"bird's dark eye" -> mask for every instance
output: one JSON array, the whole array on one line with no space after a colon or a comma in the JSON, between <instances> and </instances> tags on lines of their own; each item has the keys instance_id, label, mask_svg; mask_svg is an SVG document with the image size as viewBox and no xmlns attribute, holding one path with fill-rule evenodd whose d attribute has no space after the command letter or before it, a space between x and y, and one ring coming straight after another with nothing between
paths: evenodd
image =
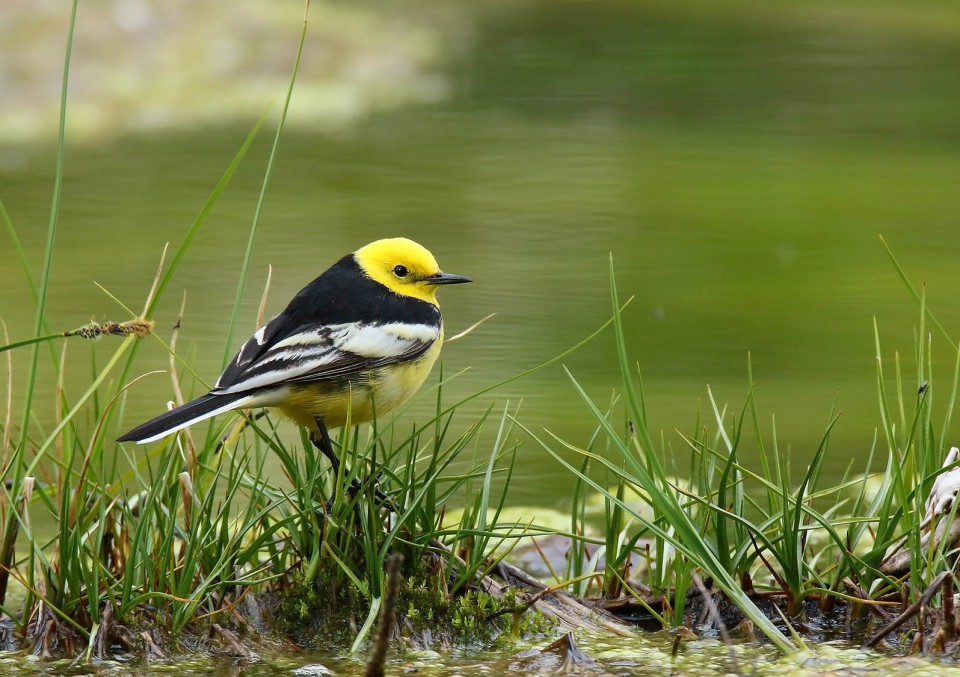
<instances>
[{"instance_id":1,"label":"bird's dark eye","mask_svg":"<svg viewBox=\"0 0 960 677\"><path fill-rule=\"evenodd\" d=\"M397 265L392 269L395 275L400 278L406 277L408 274L408 270L405 266L401 265Z\"/></svg>"}]
</instances>

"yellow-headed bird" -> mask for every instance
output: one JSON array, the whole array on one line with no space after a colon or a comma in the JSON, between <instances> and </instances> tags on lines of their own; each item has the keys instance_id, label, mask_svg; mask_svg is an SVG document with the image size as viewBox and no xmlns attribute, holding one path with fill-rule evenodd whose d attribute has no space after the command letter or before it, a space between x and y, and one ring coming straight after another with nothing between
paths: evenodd
<instances>
[{"instance_id":1,"label":"yellow-headed bird","mask_svg":"<svg viewBox=\"0 0 960 677\"><path fill-rule=\"evenodd\" d=\"M356 424L396 408L421 387L438 356L443 342L443 324L435 293L439 285L471 282L470 278L442 272L431 252L406 238L379 239L342 258L299 292L284 310L257 330L233 358L210 392L128 431L117 440L149 443L190 425L232 409L276 407L310 432L312 441L338 467L338 462L326 430L342 426L348 418Z\"/></svg>"}]
</instances>

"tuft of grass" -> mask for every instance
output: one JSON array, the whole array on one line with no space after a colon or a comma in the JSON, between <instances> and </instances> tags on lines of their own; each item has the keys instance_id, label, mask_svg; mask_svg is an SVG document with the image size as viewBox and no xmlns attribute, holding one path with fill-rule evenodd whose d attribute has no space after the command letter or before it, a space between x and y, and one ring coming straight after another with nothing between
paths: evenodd
<instances>
[{"instance_id":1,"label":"tuft of grass","mask_svg":"<svg viewBox=\"0 0 960 677\"><path fill-rule=\"evenodd\" d=\"M794 645L754 603L744 592L729 569L725 568L715 544L704 537L704 526L696 521L696 512L673 484L649 431L641 391L635 386L632 368L629 364L611 256L610 276L614 334L629 424L625 435L618 432L604 413L590 398L569 370L565 370L570 381L596 422L614 454L615 461L564 441L552 434L550 443L526 428L529 435L549 454L585 483L636 520L652 538L655 575L661 589L675 588L678 602L685 597L685 585L689 578L680 576L694 566L713 579L717 585L770 640L783 651L793 651ZM609 472L640 491L652 509L652 516L645 515L567 460L552 444L558 444L562 447L606 468Z\"/></svg>"},{"instance_id":2,"label":"tuft of grass","mask_svg":"<svg viewBox=\"0 0 960 677\"><path fill-rule=\"evenodd\" d=\"M849 472L836 484L824 487L821 472L838 414L833 409L811 461L797 474L788 449L779 442L775 417L765 433L758 412L748 358L748 394L738 417L719 404L709 387L706 393L712 426L697 413L693 434L680 436L691 454L687 477L682 477L673 461L677 457L662 436L655 445L646 416L642 388L628 360L612 263L610 273L614 337L622 377L625 424L619 430L610 411L594 403L568 370L568 378L597 424L601 454L596 434L584 448L546 432L545 437L524 428L537 444L574 475L572 532L586 534L586 505L592 493L603 498L602 545L590 555L586 536L573 544L567 570L573 591L585 595L594 581L605 600L633 599L666 629L689 624L687 593L695 577L709 581L783 652L797 647L798 636L791 626L806 616L808 600L817 600L820 611L827 614L837 604L860 603L859 610L892 594L914 602L950 567L949 543L924 540L930 518L924 504L934 479L954 466L941 468L960 375L960 349L940 423L933 414L932 340L924 326L929 313L920 290L920 319L911 379L907 379L901 358L895 354L893 397L884 369L878 329L875 334L881 428L887 449L886 467L876 487L871 469L879 455L875 436L864 473ZM881 565L895 547L905 548L911 559L907 582L881 572ZM757 604L770 599L780 606L781 623L769 607ZM596 477L598 469L606 480L604 485Z\"/></svg>"}]
</instances>

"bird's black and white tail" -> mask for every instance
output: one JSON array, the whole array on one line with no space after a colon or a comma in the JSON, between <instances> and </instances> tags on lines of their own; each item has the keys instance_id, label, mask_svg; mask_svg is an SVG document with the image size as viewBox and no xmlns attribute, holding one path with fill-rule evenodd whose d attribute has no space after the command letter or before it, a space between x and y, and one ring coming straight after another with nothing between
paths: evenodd
<instances>
[{"instance_id":1,"label":"bird's black and white tail","mask_svg":"<svg viewBox=\"0 0 960 677\"><path fill-rule=\"evenodd\" d=\"M140 444L148 443L173 433L185 427L244 405L240 401L250 396L248 392L221 394L209 393L175 408L140 425L123 434L117 441L122 442L130 441Z\"/></svg>"}]
</instances>

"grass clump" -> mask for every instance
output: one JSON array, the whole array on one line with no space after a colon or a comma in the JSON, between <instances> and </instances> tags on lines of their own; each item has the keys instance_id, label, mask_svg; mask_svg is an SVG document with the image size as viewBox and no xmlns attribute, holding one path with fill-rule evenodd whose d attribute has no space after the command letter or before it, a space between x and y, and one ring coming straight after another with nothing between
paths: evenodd
<instances>
[{"instance_id":1,"label":"grass clump","mask_svg":"<svg viewBox=\"0 0 960 677\"><path fill-rule=\"evenodd\" d=\"M932 339L925 327L930 316L920 291L920 321L910 377L899 355L895 355L892 388L876 331L876 356L881 428L870 449L866 472L849 471L837 484L825 484L822 469L838 414L833 410L810 462L798 471L778 439L775 417L765 424L758 414L749 363L747 396L735 414L719 404L708 387L706 415L699 409L693 433L678 438L690 458L685 475L679 468L677 451L664 437L651 434L638 376L629 364L612 264L610 274L616 346L622 372L624 424L614 423L618 399L605 408L591 400L570 371L567 376L598 425L587 446L527 430L539 445L575 476L572 533L590 533L588 502L601 496L600 536L576 541L566 562L565 579L574 581L578 593L595 597L606 608L670 629L686 626L726 637L732 625L744 623L786 652L802 643L802 628L831 625L842 638L887 637L878 620L891 607L916 616L923 613L938 620L925 628L928 636L956 626L951 605L937 609L941 586L952 585L959 537L930 536L936 526L952 523L956 511L933 515L926 499L936 478L957 465L944 465L960 370L956 367L945 383L932 377ZM945 392L942 419L935 417L934 393ZM911 632L925 634L919 621Z\"/></svg>"},{"instance_id":2,"label":"grass clump","mask_svg":"<svg viewBox=\"0 0 960 677\"><path fill-rule=\"evenodd\" d=\"M10 461L25 464L22 482L8 482L0 509L15 527L2 535L11 544L4 567L24 595L15 607L4 591L0 604L19 645L51 656L84 654L100 657L117 650L176 652L185 647L222 644L226 633L279 630L309 644L364 646L386 593L385 562L394 553L405 557L407 587L399 590L406 616L419 622L416 632L425 637L432 621L435 636L451 643L462 637L481 637L480 620L500 608L486 592L472 597L481 578L500 558L490 558L486 543L501 543L519 529L517 525L481 522L468 514L456 524L445 524L443 514L448 502L465 499L475 506L506 500L494 487L494 478L513 467L505 436L499 436L476 468L456 461L466 449L476 455L485 416L456 435L453 410L443 409L442 388L436 387L437 415L427 424L399 437L392 423L364 434L346 426L337 440L344 464L336 477L306 437L287 443L280 438L277 421L267 416L238 436L222 423L207 435L211 443L197 444L190 433L173 436L145 456L105 441L104 423L113 407L91 405L98 425L88 432L80 422L60 426L31 454L12 454ZM392 510L385 509L373 493L374 481L364 469L369 458L376 464L380 487L392 497ZM37 509L50 513L59 525L52 537L32 529ZM251 628L244 608L259 603L259 614L277 620ZM269 457L279 458L284 477L268 480L265 465ZM361 491L355 496L344 490L356 476ZM464 630L447 636L435 630L444 625ZM486 620L495 638L499 621L496 615ZM122 401L121 388L108 401Z\"/></svg>"}]
</instances>

